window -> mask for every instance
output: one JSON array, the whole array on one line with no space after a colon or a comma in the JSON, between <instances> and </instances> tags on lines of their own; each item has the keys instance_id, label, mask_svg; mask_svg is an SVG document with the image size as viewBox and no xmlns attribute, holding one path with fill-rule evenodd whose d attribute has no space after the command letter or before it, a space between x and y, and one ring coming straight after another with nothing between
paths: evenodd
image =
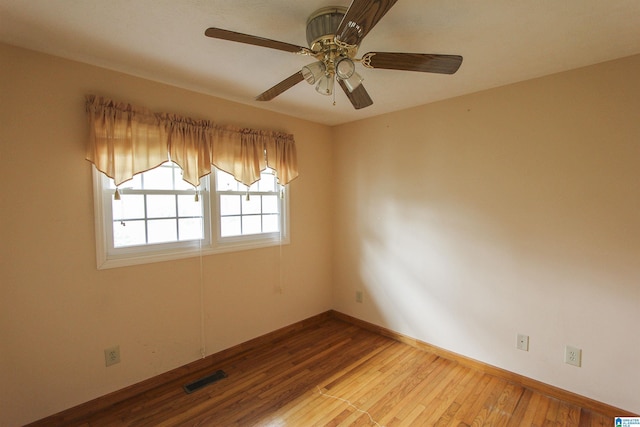
<instances>
[{"instance_id":1,"label":"window","mask_svg":"<svg viewBox=\"0 0 640 427\"><path fill-rule=\"evenodd\" d=\"M94 169L95 201L98 269L168 260L234 250L240 250L288 243L288 202L285 191L278 183L273 171L267 168L261 175L261 179L249 187L239 183L229 174L217 169L209 176L203 177L197 189L182 180L182 172L179 166L171 162L167 162L154 169L137 175L133 179L122 184L117 190L119 197L114 197L116 190L113 180Z\"/></svg>"},{"instance_id":2,"label":"window","mask_svg":"<svg viewBox=\"0 0 640 427\"><path fill-rule=\"evenodd\" d=\"M268 234L272 233L279 234L281 228L280 223L280 195L275 176L269 171L261 174L261 179L249 188L239 183L230 175L216 169L216 196L218 201L220 222L219 235L222 239L237 236L249 236L257 234Z\"/></svg>"}]
</instances>

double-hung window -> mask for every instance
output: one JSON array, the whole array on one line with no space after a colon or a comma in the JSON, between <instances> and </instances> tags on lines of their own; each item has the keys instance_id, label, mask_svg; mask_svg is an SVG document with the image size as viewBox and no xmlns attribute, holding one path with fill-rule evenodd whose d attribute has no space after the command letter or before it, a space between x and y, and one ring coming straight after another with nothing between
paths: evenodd
<instances>
[{"instance_id":1,"label":"double-hung window","mask_svg":"<svg viewBox=\"0 0 640 427\"><path fill-rule=\"evenodd\" d=\"M219 170L215 170L216 216L219 220L217 234L219 240L228 242L248 240L254 240L256 236L278 241L283 231L286 212L282 208L282 201L284 197L284 189L279 188L275 175L268 169L261 174L261 179L247 188L246 186L236 181L231 175Z\"/></svg>"},{"instance_id":2,"label":"double-hung window","mask_svg":"<svg viewBox=\"0 0 640 427\"><path fill-rule=\"evenodd\" d=\"M248 249L288 243L288 197L284 187L280 186L273 171L269 169L262 172L260 180L248 187L236 181L233 176L217 169L207 176L201 178L201 185L196 188L182 180L182 172L179 166L171 162L167 162L156 168L136 175L116 189L113 180L94 169L94 185L98 268L107 268L168 260L228 251Z\"/></svg>"}]
</instances>

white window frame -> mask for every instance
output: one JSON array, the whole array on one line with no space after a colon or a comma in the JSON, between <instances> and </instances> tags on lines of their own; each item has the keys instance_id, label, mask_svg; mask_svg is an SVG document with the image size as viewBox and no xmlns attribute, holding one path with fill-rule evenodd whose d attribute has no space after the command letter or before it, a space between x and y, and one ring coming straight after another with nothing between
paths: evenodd
<instances>
[{"instance_id":1,"label":"white window frame","mask_svg":"<svg viewBox=\"0 0 640 427\"><path fill-rule=\"evenodd\" d=\"M111 201L115 191L109 184L109 178L93 167L94 202L97 269L104 269L159 262L220 253L247 250L289 244L289 198L287 189L281 187L280 193L279 232L226 237L221 237L220 228L220 218L219 197L222 192L216 191L215 180L215 170L208 176L201 178L199 194L203 209L204 239L185 241L114 248L113 239L113 215L111 211ZM121 186L121 193L126 194L126 183Z\"/></svg>"}]
</instances>

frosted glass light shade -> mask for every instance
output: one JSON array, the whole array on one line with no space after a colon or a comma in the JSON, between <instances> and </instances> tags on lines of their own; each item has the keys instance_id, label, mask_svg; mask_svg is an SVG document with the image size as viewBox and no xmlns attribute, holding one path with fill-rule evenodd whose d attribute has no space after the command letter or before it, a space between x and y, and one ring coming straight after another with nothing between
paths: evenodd
<instances>
[{"instance_id":1,"label":"frosted glass light shade","mask_svg":"<svg viewBox=\"0 0 640 427\"><path fill-rule=\"evenodd\" d=\"M355 71L355 65L351 59L345 57L338 60L335 67L336 71L337 78L344 80L348 79L354 75Z\"/></svg>"},{"instance_id":2,"label":"frosted glass light shade","mask_svg":"<svg viewBox=\"0 0 640 427\"><path fill-rule=\"evenodd\" d=\"M302 73L303 77L309 84L313 84L319 81L325 74L326 69L325 65L322 61L318 61L309 65L302 67Z\"/></svg>"},{"instance_id":3,"label":"frosted glass light shade","mask_svg":"<svg viewBox=\"0 0 640 427\"><path fill-rule=\"evenodd\" d=\"M323 75L318 82L315 89L318 93L329 96L333 93L335 79L334 81L333 75Z\"/></svg>"}]
</instances>

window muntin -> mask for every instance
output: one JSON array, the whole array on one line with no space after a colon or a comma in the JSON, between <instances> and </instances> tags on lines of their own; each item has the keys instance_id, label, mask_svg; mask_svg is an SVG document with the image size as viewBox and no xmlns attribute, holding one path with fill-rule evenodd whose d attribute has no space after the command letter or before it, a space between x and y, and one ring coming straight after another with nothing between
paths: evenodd
<instances>
[{"instance_id":1,"label":"window muntin","mask_svg":"<svg viewBox=\"0 0 640 427\"><path fill-rule=\"evenodd\" d=\"M125 247L185 241L196 241L204 239L204 213L203 204L199 196L200 188L196 189L183 181L181 169L173 162L167 162L158 167L138 175L118 189L121 200L111 199L112 233L114 250ZM109 184L107 194L113 194L116 188L112 180L108 178Z\"/></svg>"},{"instance_id":2,"label":"window muntin","mask_svg":"<svg viewBox=\"0 0 640 427\"><path fill-rule=\"evenodd\" d=\"M276 178L272 170L267 169L261 173L261 179L248 188L234 180L230 174L220 170L215 171L217 202L220 221L218 231L218 235L220 239L261 234L279 234L283 228L281 222L282 203L283 195L277 184Z\"/></svg>"},{"instance_id":3,"label":"window muntin","mask_svg":"<svg viewBox=\"0 0 640 427\"><path fill-rule=\"evenodd\" d=\"M239 183L230 174L214 169L212 175L201 178L201 185L197 189L182 180L182 171L175 163L167 162L157 168L138 175L118 187L121 200L115 200L114 195L116 188L113 181L94 168L94 183L98 268L108 268L225 252L264 247L288 243L288 198L284 188L279 185L272 170L265 170L260 180L249 187Z\"/></svg>"}]
</instances>

